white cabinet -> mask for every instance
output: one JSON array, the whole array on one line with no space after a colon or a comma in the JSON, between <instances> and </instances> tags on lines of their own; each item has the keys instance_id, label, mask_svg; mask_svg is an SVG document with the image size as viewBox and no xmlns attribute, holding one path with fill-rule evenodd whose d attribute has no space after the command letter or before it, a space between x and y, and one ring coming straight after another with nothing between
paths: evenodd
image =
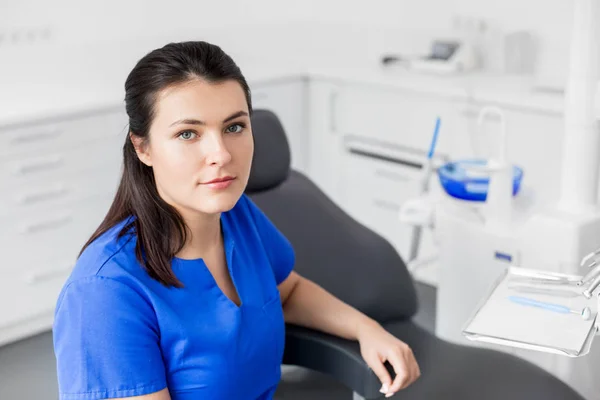
<instances>
[{"instance_id":1,"label":"white cabinet","mask_svg":"<svg viewBox=\"0 0 600 400\"><path fill-rule=\"evenodd\" d=\"M289 142L291 153L291 162L292 168L306 173L308 169L308 151L309 141L307 131L307 112L306 108L307 92L307 83L306 79L300 78L292 78L288 79L251 85L253 109L268 109L274 112L280 120L285 130Z\"/></svg>"},{"instance_id":2,"label":"white cabinet","mask_svg":"<svg viewBox=\"0 0 600 400\"><path fill-rule=\"evenodd\" d=\"M25 124L17 126L0 126L0 236L0 271L3 275L0 281L0 345L50 328L55 304L60 290L71 270L81 248L100 223L108 210L119 181L122 162L122 149L126 134L127 117L121 106L84 115L58 117L53 120Z\"/></svg>"},{"instance_id":3,"label":"white cabinet","mask_svg":"<svg viewBox=\"0 0 600 400\"><path fill-rule=\"evenodd\" d=\"M400 223L398 218L402 203L410 197L416 195L418 188L418 180L422 173L423 157L416 157L397 148L384 147L379 145L349 138L345 143L343 155L343 165L341 177L343 205L347 212L364 225L386 238L406 260L408 256L409 245L411 236L411 230L409 226Z\"/></svg>"}]
</instances>

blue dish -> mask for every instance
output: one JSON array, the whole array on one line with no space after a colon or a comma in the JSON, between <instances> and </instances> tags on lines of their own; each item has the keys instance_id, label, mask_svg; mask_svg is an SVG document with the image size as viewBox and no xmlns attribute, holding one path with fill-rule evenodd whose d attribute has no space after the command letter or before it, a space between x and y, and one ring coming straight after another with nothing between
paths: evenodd
<instances>
[{"instance_id":1,"label":"blue dish","mask_svg":"<svg viewBox=\"0 0 600 400\"><path fill-rule=\"evenodd\" d=\"M482 202L486 200L489 186L489 174L484 172L480 173L469 167L485 167L488 161L479 159L474 159L470 160L461 160L454 162L447 163L438 169L438 175L441 185L448 195L461 200L476 201ZM523 169L517 166L513 166L513 197L519 192L523 175Z\"/></svg>"}]
</instances>

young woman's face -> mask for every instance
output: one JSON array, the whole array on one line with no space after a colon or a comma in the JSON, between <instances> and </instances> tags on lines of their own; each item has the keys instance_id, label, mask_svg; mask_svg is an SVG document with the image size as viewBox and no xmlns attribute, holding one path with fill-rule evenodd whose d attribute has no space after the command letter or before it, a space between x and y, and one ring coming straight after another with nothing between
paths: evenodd
<instances>
[{"instance_id":1,"label":"young woman's face","mask_svg":"<svg viewBox=\"0 0 600 400\"><path fill-rule=\"evenodd\" d=\"M155 116L150 128L149 142L144 146L136 146L140 160L152 167L158 192L165 201L175 207L182 215L215 214L230 210L240 198L247 184L253 153L253 142L248 108L243 88L235 81L227 81L220 83L209 83L199 80L192 80L186 83L168 88L158 94L155 106Z\"/></svg>"}]
</instances>

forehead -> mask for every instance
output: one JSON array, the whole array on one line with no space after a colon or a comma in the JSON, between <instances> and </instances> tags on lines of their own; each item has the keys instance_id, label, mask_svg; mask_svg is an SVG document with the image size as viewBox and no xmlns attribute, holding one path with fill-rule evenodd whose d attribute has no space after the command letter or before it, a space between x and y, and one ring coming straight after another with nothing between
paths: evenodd
<instances>
[{"instance_id":1,"label":"forehead","mask_svg":"<svg viewBox=\"0 0 600 400\"><path fill-rule=\"evenodd\" d=\"M169 87L159 92L155 106L155 114L154 125L168 125L179 119L192 118L199 119L208 123L219 123L233 113L239 111L249 112L244 91L238 82L232 80L216 83L210 83L196 78L187 82Z\"/></svg>"}]
</instances>

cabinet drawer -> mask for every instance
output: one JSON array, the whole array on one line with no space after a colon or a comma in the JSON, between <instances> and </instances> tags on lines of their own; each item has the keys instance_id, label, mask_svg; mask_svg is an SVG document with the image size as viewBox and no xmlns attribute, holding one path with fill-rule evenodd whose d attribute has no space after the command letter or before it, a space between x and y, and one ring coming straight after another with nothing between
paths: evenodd
<instances>
[{"instance_id":1,"label":"cabinet drawer","mask_svg":"<svg viewBox=\"0 0 600 400\"><path fill-rule=\"evenodd\" d=\"M14 215L27 215L36 210L50 208L58 206L75 205L91 198L114 195L116 191L120 177L120 165L116 162L108 164L105 169L96 170L78 171L77 175L60 177L33 185L22 186L0 192L0 222L4 218Z\"/></svg>"},{"instance_id":2,"label":"cabinet drawer","mask_svg":"<svg viewBox=\"0 0 600 400\"><path fill-rule=\"evenodd\" d=\"M419 157L383 149L350 143L346 148L344 156L343 180L344 206L347 211L360 222L381 235L391 242L403 257L407 257L412 230L409 226L402 224L399 220L399 212L403 202L417 194L419 187L419 180L423 172L419 161Z\"/></svg>"},{"instance_id":3,"label":"cabinet drawer","mask_svg":"<svg viewBox=\"0 0 600 400\"><path fill-rule=\"evenodd\" d=\"M24 155L53 153L73 148L105 138L125 137L128 121L124 111L110 111L82 117L76 117L51 121L23 126L0 128L0 159L19 159Z\"/></svg>"},{"instance_id":4,"label":"cabinet drawer","mask_svg":"<svg viewBox=\"0 0 600 400\"><path fill-rule=\"evenodd\" d=\"M401 203L407 198L415 195L422 175L425 161L425 154L406 147L399 147L386 146L386 143L360 140L349 137L344 141L344 148L342 165L344 194L348 196L353 192L358 191L379 196L383 199Z\"/></svg>"},{"instance_id":5,"label":"cabinet drawer","mask_svg":"<svg viewBox=\"0 0 600 400\"><path fill-rule=\"evenodd\" d=\"M426 152L429 148L437 116L441 118L442 126L436 150L451 155L453 144L453 136L460 135L463 128L456 123L457 118L455 108L451 101L413 91L388 90L365 86L354 86L342 91L336 100L334 114L336 128L343 134L349 134L373 138L410 147Z\"/></svg>"},{"instance_id":6,"label":"cabinet drawer","mask_svg":"<svg viewBox=\"0 0 600 400\"><path fill-rule=\"evenodd\" d=\"M18 215L4 218L0 226L0 251L3 255L0 259L0 271L19 267L24 273L37 270L44 270L49 261L58 259L75 261L81 246L86 242L105 216L112 201L112 197L104 196L83 202L77 205L62 206L43 209L38 207L34 208L27 215Z\"/></svg>"},{"instance_id":7,"label":"cabinet drawer","mask_svg":"<svg viewBox=\"0 0 600 400\"><path fill-rule=\"evenodd\" d=\"M115 167L120 168L122 161L122 147L124 139L116 136L108 140L99 140L75 148L58 150L51 152L25 156L19 158L0 162L0 187L3 192L19 187L35 188L39 184L50 182L70 176L81 170L106 169L113 171Z\"/></svg>"}]
</instances>

